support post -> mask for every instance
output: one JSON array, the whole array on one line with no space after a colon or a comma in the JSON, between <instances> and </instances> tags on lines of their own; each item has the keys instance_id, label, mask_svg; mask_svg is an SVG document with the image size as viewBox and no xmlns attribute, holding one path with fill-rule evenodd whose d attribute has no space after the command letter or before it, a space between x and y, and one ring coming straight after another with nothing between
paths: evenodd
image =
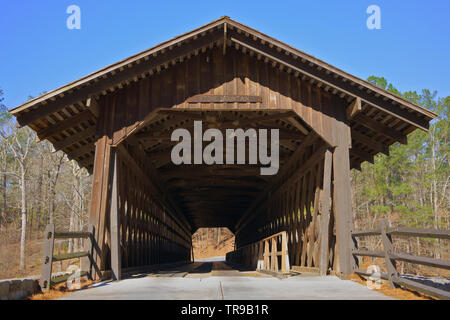
<instances>
[{"instance_id":1,"label":"support post","mask_svg":"<svg viewBox=\"0 0 450 320\"><path fill-rule=\"evenodd\" d=\"M47 224L44 235L44 260L42 266L42 271L40 285L43 291L47 290L51 288L52 264L53 260L54 240L55 226L52 224Z\"/></svg>"},{"instance_id":2,"label":"support post","mask_svg":"<svg viewBox=\"0 0 450 320\"><path fill-rule=\"evenodd\" d=\"M329 233L330 225L331 203L331 184L332 162L332 153L329 149L325 153L324 163L323 186L323 191L321 195L320 204L321 217L320 252L320 275L326 275L328 270L329 260Z\"/></svg>"},{"instance_id":3,"label":"support post","mask_svg":"<svg viewBox=\"0 0 450 320\"><path fill-rule=\"evenodd\" d=\"M334 199L336 223L336 236L338 261L337 272L343 276L347 276L353 272L352 242L351 234L352 224L352 206L350 162L350 158L349 151L351 147L351 135L349 122L346 118L346 109L341 107L336 109L336 117L334 123L335 148L333 154Z\"/></svg>"},{"instance_id":4,"label":"support post","mask_svg":"<svg viewBox=\"0 0 450 320\"><path fill-rule=\"evenodd\" d=\"M98 100L98 107L100 114L97 124L96 131L96 144L94 162L92 186L90 209L89 218L89 224L95 225L95 232L92 256L93 267L95 271L93 275L94 280L101 279L107 267L107 259L110 247L109 243L110 239L110 199L109 199L112 175L110 167L111 163L111 149L115 118L115 97L105 97Z\"/></svg>"},{"instance_id":5,"label":"support post","mask_svg":"<svg viewBox=\"0 0 450 320\"><path fill-rule=\"evenodd\" d=\"M110 216L111 250L111 260L112 280L121 280L121 265L120 224L120 217L118 205L118 154L116 148L112 148L111 151L112 183L110 198L111 200L110 211Z\"/></svg>"}]
</instances>

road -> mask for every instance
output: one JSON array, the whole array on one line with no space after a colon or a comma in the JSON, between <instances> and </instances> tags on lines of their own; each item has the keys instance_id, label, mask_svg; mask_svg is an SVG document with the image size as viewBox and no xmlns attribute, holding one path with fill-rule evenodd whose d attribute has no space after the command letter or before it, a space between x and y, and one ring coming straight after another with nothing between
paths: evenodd
<instances>
[{"instance_id":1,"label":"road","mask_svg":"<svg viewBox=\"0 0 450 320\"><path fill-rule=\"evenodd\" d=\"M196 261L196 262L178 267L147 274L137 274L117 282L105 282L99 283L88 289L80 290L65 296L61 299L68 300L114 299L123 300L176 300L180 299L199 300L223 299L246 300L263 300L272 299L276 300L323 299L339 299L352 300L357 299L380 300L391 298L352 281L348 280L341 280L334 276L319 276L311 274L303 274L282 279L276 278L266 274L244 269L234 268L222 261Z\"/></svg>"}]
</instances>

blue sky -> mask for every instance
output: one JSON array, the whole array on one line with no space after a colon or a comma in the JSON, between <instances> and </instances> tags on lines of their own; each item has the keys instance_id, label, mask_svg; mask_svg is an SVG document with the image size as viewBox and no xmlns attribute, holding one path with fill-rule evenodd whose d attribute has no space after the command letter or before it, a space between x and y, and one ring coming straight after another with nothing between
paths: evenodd
<instances>
[{"instance_id":1,"label":"blue sky","mask_svg":"<svg viewBox=\"0 0 450 320\"><path fill-rule=\"evenodd\" d=\"M29 1L21 0L1 0L0 8L0 87L4 92L5 103L10 109L26 101L29 95L37 96L44 91L49 91L110 64L216 19L224 15L287 43L348 72L364 79L371 75L383 76L401 90L419 90L426 88L438 91L439 96L450 96L450 0L418 1L383 1L379 0L313 1L251 1L247 0L218 2L197 0L175 2L171 1L103 0L51 0ZM366 27L367 7L374 4L381 8L381 30L370 30ZM67 7L74 4L81 8L81 30L66 29Z\"/></svg>"}]
</instances>

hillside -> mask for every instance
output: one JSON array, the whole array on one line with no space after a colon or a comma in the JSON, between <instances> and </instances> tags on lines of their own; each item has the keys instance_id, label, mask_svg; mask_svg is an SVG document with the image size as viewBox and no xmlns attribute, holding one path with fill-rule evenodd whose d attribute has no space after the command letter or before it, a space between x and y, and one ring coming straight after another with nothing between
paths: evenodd
<instances>
[{"instance_id":1,"label":"hillside","mask_svg":"<svg viewBox=\"0 0 450 320\"><path fill-rule=\"evenodd\" d=\"M234 236L231 231L226 228L200 228L193 236L194 259L200 259L218 256L225 256L227 252L234 251Z\"/></svg>"}]
</instances>

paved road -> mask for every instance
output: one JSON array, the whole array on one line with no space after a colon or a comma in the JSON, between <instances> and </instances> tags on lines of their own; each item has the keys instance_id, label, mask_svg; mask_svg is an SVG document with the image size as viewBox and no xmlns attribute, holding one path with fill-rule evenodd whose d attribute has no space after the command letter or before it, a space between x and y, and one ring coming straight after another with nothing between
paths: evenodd
<instances>
[{"instance_id":1,"label":"paved road","mask_svg":"<svg viewBox=\"0 0 450 320\"><path fill-rule=\"evenodd\" d=\"M138 274L118 282L105 282L97 284L92 288L82 290L66 295L62 299L73 300L87 299L154 300L171 299L169 300L186 299L198 300L223 299L259 299L263 300L268 299L290 300L301 299L368 299L372 300L393 299L380 293L371 290L357 283L332 276L323 277L310 274L304 274L283 279L279 279L268 275L249 270L233 268L222 261L211 261L209 262L196 262L178 267L148 274Z\"/></svg>"}]
</instances>

